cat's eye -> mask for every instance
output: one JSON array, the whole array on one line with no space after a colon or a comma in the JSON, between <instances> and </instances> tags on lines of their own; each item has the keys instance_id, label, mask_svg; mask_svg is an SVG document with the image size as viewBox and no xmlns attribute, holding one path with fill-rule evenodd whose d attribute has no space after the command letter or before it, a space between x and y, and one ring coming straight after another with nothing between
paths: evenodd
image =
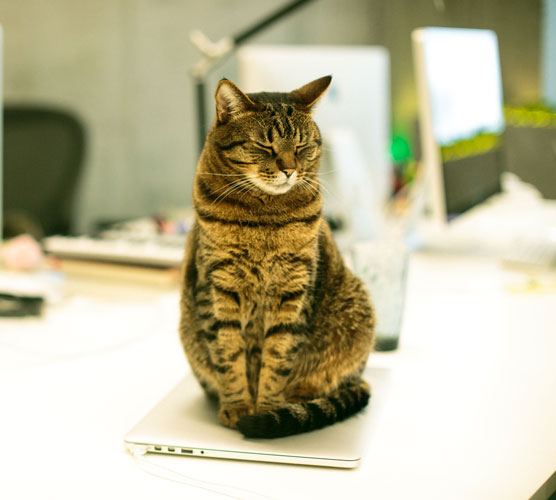
<instances>
[{"instance_id":1,"label":"cat's eye","mask_svg":"<svg viewBox=\"0 0 556 500\"><path fill-rule=\"evenodd\" d=\"M269 154L273 156L274 156L277 154L272 146L268 146L260 143L259 142L255 142L255 145L259 148L263 150Z\"/></svg>"},{"instance_id":2,"label":"cat's eye","mask_svg":"<svg viewBox=\"0 0 556 500\"><path fill-rule=\"evenodd\" d=\"M296 146L295 150L295 154L299 154L302 151L309 145L307 144L303 144Z\"/></svg>"}]
</instances>

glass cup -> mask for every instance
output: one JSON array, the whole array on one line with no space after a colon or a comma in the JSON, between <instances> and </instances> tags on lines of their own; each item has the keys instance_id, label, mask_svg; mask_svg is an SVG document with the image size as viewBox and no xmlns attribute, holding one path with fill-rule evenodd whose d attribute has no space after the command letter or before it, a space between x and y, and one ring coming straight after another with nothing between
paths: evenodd
<instances>
[{"instance_id":1,"label":"glass cup","mask_svg":"<svg viewBox=\"0 0 556 500\"><path fill-rule=\"evenodd\" d=\"M376 336L375 351L386 351L395 350L398 346L402 321L406 289L406 283L409 254L407 246L400 240L377 239L372 241L360 242L353 245L349 254L352 270L363 282L369 292L375 311L376 320L375 329Z\"/></svg>"}]
</instances>

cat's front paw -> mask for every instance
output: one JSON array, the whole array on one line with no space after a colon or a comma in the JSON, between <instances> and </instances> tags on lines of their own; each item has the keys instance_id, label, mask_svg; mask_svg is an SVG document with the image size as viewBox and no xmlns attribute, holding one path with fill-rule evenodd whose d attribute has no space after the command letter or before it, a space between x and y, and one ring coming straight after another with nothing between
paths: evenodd
<instances>
[{"instance_id":1,"label":"cat's front paw","mask_svg":"<svg viewBox=\"0 0 556 500\"><path fill-rule=\"evenodd\" d=\"M245 404L225 405L225 404L220 407L219 414L219 419L221 424L225 426L233 429L237 429L237 422L244 416L249 414L253 414L253 410L251 406Z\"/></svg>"},{"instance_id":2,"label":"cat's front paw","mask_svg":"<svg viewBox=\"0 0 556 500\"><path fill-rule=\"evenodd\" d=\"M286 403L283 397L268 399L264 398L260 398L256 403L256 409L255 413L258 414L276 410L283 407Z\"/></svg>"}]
</instances>

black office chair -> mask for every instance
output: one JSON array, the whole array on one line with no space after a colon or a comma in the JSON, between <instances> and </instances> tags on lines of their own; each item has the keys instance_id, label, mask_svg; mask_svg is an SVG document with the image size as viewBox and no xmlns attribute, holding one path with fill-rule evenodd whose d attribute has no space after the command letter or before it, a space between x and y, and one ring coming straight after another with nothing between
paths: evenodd
<instances>
[{"instance_id":1,"label":"black office chair","mask_svg":"<svg viewBox=\"0 0 556 500\"><path fill-rule=\"evenodd\" d=\"M7 238L25 232L30 233L37 238L54 234L71 234L74 199L80 172L82 168L85 148L85 133L83 125L73 114L67 111L43 107L6 105L4 106L3 191L4 236Z\"/></svg>"}]
</instances>

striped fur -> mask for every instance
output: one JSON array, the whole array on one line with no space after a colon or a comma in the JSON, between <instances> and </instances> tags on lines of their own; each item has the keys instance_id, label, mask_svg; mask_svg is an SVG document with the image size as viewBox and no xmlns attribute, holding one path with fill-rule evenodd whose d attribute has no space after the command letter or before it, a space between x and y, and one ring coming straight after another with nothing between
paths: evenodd
<instances>
[{"instance_id":1,"label":"striped fur","mask_svg":"<svg viewBox=\"0 0 556 500\"><path fill-rule=\"evenodd\" d=\"M222 424L239 430L248 437L278 437L316 429L348 417L366 405L369 397L369 386L360 378L373 342L374 316L367 294L361 283L344 265L328 226L322 217L322 200L316 174L322 149L320 134L311 117L311 108L331 82L328 76L287 94L244 94L228 80L220 82L216 95L216 120L208 136L197 169L194 185L195 225L188 239L184 264L181 303L180 337L192 370L207 393L219 400L219 417Z\"/></svg>"}]
</instances>

